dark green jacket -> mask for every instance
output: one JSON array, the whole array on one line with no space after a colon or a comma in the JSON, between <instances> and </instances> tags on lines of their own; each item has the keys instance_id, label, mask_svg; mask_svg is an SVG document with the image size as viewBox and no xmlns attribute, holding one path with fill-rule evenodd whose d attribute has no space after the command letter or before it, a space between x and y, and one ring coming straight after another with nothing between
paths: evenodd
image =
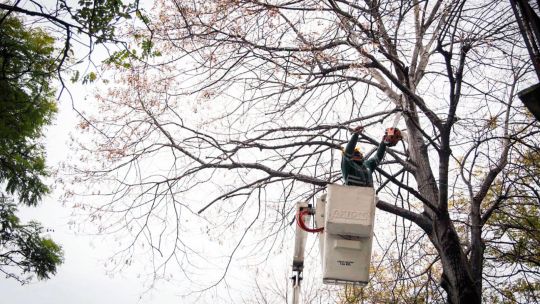
<instances>
[{"instance_id":1,"label":"dark green jacket","mask_svg":"<svg viewBox=\"0 0 540 304\"><path fill-rule=\"evenodd\" d=\"M386 149L386 145L383 141L379 145L376 154L369 159L364 161L360 164L351 159L353 155L356 144L358 140L359 134L353 134L353 135L347 145L342 158L341 166L343 179L346 185L361 186L373 186L372 174L375 169L383 158Z\"/></svg>"}]
</instances>

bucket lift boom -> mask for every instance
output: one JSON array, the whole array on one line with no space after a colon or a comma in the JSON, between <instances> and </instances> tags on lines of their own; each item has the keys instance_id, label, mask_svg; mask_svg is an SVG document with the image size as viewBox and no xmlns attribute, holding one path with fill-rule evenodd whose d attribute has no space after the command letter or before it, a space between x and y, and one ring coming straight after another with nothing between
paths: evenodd
<instances>
[{"instance_id":1,"label":"bucket lift boom","mask_svg":"<svg viewBox=\"0 0 540 304\"><path fill-rule=\"evenodd\" d=\"M369 269L371 257L376 197L374 189L369 187L345 186L332 184L328 186L328 193L319 198L315 210L305 202L298 202L296 206L296 217L297 225L296 230L293 263L293 304L299 304L300 287L304 265L304 254L308 232L320 233L319 238L319 246L321 255L323 283L328 284L345 284L366 285L369 279ZM314 214L316 228L307 228Z\"/></svg>"},{"instance_id":2,"label":"bucket lift boom","mask_svg":"<svg viewBox=\"0 0 540 304\"><path fill-rule=\"evenodd\" d=\"M308 232L303 227L298 224L295 231L295 244L294 248L292 270L293 270L292 283L293 290L292 299L292 304L299 304L303 267L304 269L304 256L307 239ZM307 222L309 225L310 216L307 211L311 209L309 205L305 202L298 202L296 205L296 219L297 223L301 223L305 224Z\"/></svg>"}]
</instances>

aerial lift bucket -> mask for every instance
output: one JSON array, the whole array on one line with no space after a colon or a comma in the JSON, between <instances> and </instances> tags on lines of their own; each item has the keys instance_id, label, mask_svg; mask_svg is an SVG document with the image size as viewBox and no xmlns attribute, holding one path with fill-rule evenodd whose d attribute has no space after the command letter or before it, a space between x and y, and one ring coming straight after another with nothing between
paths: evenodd
<instances>
[{"instance_id":1,"label":"aerial lift bucket","mask_svg":"<svg viewBox=\"0 0 540 304\"><path fill-rule=\"evenodd\" d=\"M318 227L324 226L324 230L319 240L322 264L323 280L324 284L351 284L364 285L368 283L372 248L374 220L376 205L376 196L373 187L344 186L332 184L328 186L328 193L318 199L315 214L315 222Z\"/></svg>"}]
</instances>

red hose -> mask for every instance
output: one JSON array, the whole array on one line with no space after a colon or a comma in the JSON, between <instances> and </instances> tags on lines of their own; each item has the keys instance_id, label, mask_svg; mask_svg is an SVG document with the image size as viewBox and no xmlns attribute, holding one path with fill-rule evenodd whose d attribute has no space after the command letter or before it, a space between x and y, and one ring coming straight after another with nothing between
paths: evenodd
<instances>
[{"instance_id":1,"label":"red hose","mask_svg":"<svg viewBox=\"0 0 540 304\"><path fill-rule=\"evenodd\" d=\"M303 218L306 215L310 213L309 209L305 209L297 213L296 218L297 223L300 228L305 231L312 233L318 233L323 231L325 227L311 229L313 228L308 228L305 224Z\"/></svg>"}]
</instances>

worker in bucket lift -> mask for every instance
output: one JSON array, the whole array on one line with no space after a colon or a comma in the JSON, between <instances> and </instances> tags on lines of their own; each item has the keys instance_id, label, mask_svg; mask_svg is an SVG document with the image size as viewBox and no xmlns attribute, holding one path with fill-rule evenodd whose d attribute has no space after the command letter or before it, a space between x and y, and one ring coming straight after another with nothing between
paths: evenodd
<instances>
[{"instance_id":1,"label":"worker in bucket lift","mask_svg":"<svg viewBox=\"0 0 540 304\"><path fill-rule=\"evenodd\" d=\"M372 174L382 159L387 147L395 146L402 138L401 133L397 128L391 128L387 129L381 143L379 145L376 154L367 160L364 160L363 156L359 149L356 146L360 134L365 129L361 126L357 126L352 132L353 134L344 151L341 164L343 178L346 185L357 186L372 187L373 185Z\"/></svg>"}]
</instances>

